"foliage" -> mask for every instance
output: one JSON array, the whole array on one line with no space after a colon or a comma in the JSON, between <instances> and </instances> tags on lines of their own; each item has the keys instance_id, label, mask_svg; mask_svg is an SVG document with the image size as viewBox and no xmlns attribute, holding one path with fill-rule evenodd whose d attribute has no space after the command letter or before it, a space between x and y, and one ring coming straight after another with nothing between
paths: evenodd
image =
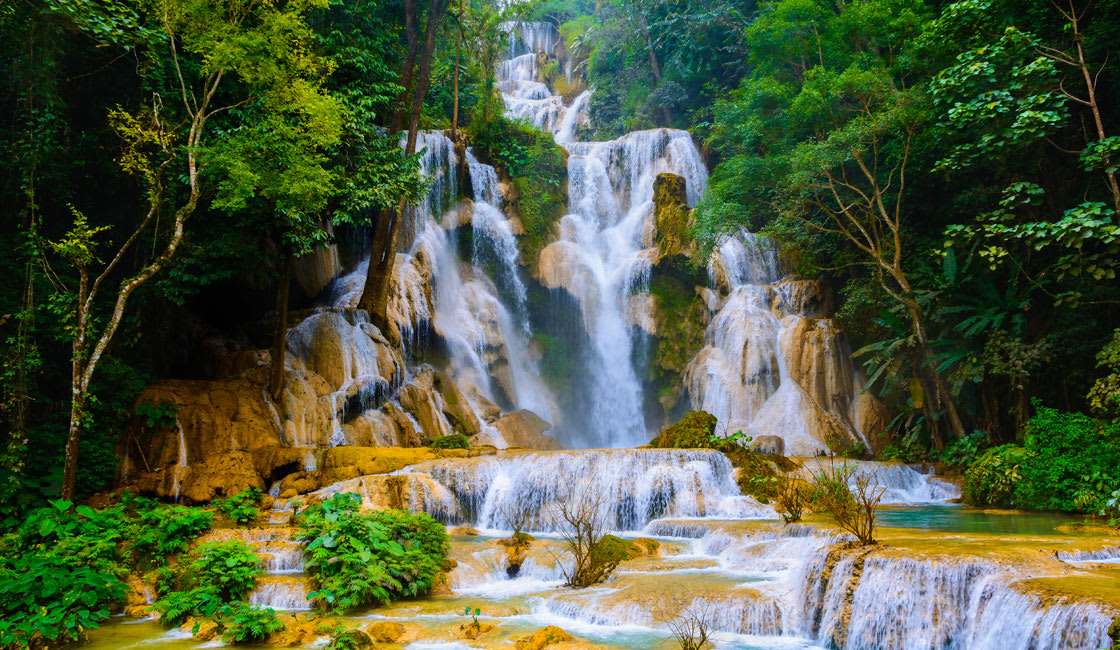
<instances>
[{"instance_id":1,"label":"foliage","mask_svg":"<svg viewBox=\"0 0 1120 650\"><path fill-rule=\"evenodd\" d=\"M816 508L830 515L839 527L854 535L861 545L875 544L874 533L876 516L874 511L887 488L872 484L872 478L864 473L858 473L854 465L845 463L839 466L834 465L815 476L812 499Z\"/></svg>"},{"instance_id":2,"label":"foliage","mask_svg":"<svg viewBox=\"0 0 1120 650\"><path fill-rule=\"evenodd\" d=\"M255 606L241 602L236 602L228 608L223 619L225 628L222 634L222 640L227 643L256 643L264 641L270 636L284 629L284 625L272 608Z\"/></svg>"},{"instance_id":3,"label":"foliage","mask_svg":"<svg viewBox=\"0 0 1120 650\"><path fill-rule=\"evenodd\" d=\"M974 463L974 462L986 448L990 446L990 441L986 432L976 431L971 434L955 441L944 449L940 457L942 462L958 470L963 470Z\"/></svg>"},{"instance_id":4,"label":"foliage","mask_svg":"<svg viewBox=\"0 0 1120 650\"><path fill-rule=\"evenodd\" d=\"M1089 393L1088 398L1091 407L1100 413L1109 415L1115 418L1120 418L1120 329L1116 329L1113 334L1111 341L1103 347L1096 357L1098 367L1107 373L1095 381Z\"/></svg>"},{"instance_id":5,"label":"foliage","mask_svg":"<svg viewBox=\"0 0 1120 650\"><path fill-rule=\"evenodd\" d=\"M662 430L659 434L650 444L655 447L684 448L709 448L716 433L718 421L715 416L704 411L690 411L680 418L677 422Z\"/></svg>"},{"instance_id":6,"label":"foliage","mask_svg":"<svg viewBox=\"0 0 1120 650\"><path fill-rule=\"evenodd\" d=\"M173 425L176 419L178 412L178 404L167 402L154 403L150 402L142 402L135 405L133 412L136 416L144 420L147 427L152 428L161 428Z\"/></svg>"},{"instance_id":7,"label":"foliage","mask_svg":"<svg viewBox=\"0 0 1120 650\"><path fill-rule=\"evenodd\" d=\"M19 529L0 537L0 646L29 647L36 638L63 642L80 640L86 630L98 627L109 615L109 606L123 597L127 590L122 578L127 573L116 551L123 530L118 511L103 514L83 506L71 513L71 502L54 500L49 507L33 511Z\"/></svg>"},{"instance_id":8,"label":"foliage","mask_svg":"<svg viewBox=\"0 0 1120 650\"><path fill-rule=\"evenodd\" d=\"M319 608L346 613L366 605L385 604L399 598L423 595L430 590L446 561L448 543L445 528L427 515L394 510L362 511L360 498L355 494L336 494L330 499L306 508L296 517L299 528L297 539L307 544L304 552L306 572L315 580L317 588L310 596Z\"/></svg>"},{"instance_id":9,"label":"foliage","mask_svg":"<svg viewBox=\"0 0 1120 650\"><path fill-rule=\"evenodd\" d=\"M470 449L470 444L469 439L465 434L457 433L435 437L429 445L434 449Z\"/></svg>"},{"instance_id":10,"label":"foliage","mask_svg":"<svg viewBox=\"0 0 1120 650\"><path fill-rule=\"evenodd\" d=\"M1099 421L1081 414L1062 412L1038 405L1036 415L1028 422L1027 435L1022 446L1007 445L990 449L972 464L966 473L962 498L973 505L1094 513L1104 510L1111 494L1120 483L1120 427L1115 423Z\"/></svg>"},{"instance_id":11,"label":"foliage","mask_svg":"<svg viewBox=\"0 0 1120 650\"><path fill-rule=\"evenodd\" d=\"M221 619L225 613L222 607L243 600L255 586L257 577L263 574L259 558L247 543L237 539L220 542L209 542L192 551L188 560L170 569L157 584L157 592L161 597L152 605L161 615L161 620L167 625L177 625L190 616ZM250 622L259 614L243 612Z\"/></svg>"},{"instance_id":12,"label":"foliage","mask_svg":"<svg viewBox=\"0 0 1120 650\"><path fill-rule=\"evenodd\" d=\"M1096 511L1116 486L1120 486L1120 424L1102 422L1081 414L1060 412L1054 409L1038 406L1036 414L1030 421L1024 447L1032 456L1021 468L1022 479L1016 487L1014 499L1016 507L1038 510ZM1087 490L1093 494L1092 498L1079 504L1078 495Z\"/></svg>"},{"instance_id":13,"label":"foliage","mask_svg":"<svg viewBox=\"0 0 1120 650\"><path fill-rule=\"evenodd\" d=\"M1021 470L1024 463L1030 459L1030 453L1018 445L1004 445L989 449L969 466L966 472L962 493L963 500L971 505L991 507L1012 507L1014 503L1014 493L1022 478Z\"/></svg>"},{"instance_id":14,"label":"foliage","mask_svg":"<svg viewBox=\"0 0 1120 650\"><path fill-rule=\"evenodd\" d=\"M209 526L209 513L170 506L132 497L126 493L122 504L101 510L83 506L74 507L68 501L52 501L49 506L30 511L18 527L0 536L0 646L9 643L28 645L36 634L47 640L70 641L79 640L86 630L95 628L109 616L109 606L121 599L128 589L123 581L130 568L162 563L185 548L190 541Z\"/></svg>"},{"instance_id":15,"label":"foliage","mask_svg":"<svg viewBox=\"0 0 1120 650\"><path fill-rule=\"evenodd\" d=\"M225 516L241 525L246 525L256 520L259 516L259 507L263 499L264 493L258 488L253 487L231 497L217 500L215 504Z\"/></svg>"}]
</instances>

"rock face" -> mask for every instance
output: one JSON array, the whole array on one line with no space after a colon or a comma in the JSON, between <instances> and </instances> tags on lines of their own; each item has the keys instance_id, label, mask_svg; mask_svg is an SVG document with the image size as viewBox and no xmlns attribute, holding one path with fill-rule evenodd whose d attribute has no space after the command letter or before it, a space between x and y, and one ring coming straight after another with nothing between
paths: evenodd
<instances>
[{"instance_id":1,"label":"rock face","mask_svg":"<svg viewBox=\"0 0 1120 650\"><path fill-rule=\"evenodd\" d=\"M560 445L553 437L544 434L551 428L551 424L541 418L536 414L527 410L520 410L503 416L497 421L496 426L501 434L507 446L541 450L559 449Z\"/></svg>"},{"instance_id":2,"label":"rock face","mask_svg":"<svg viewBox=\"0 0 1120 650\"><path fill-rule=\"evenodd\" d=\"M690 256L695 252L696 244L689 233L691 225L691 210L687 203L686 180L680 175L669 173L661 173L655 179L653 185L653 198L658 252L661 257L666 257L678 255Z\"/></svg>"}]
</instances>

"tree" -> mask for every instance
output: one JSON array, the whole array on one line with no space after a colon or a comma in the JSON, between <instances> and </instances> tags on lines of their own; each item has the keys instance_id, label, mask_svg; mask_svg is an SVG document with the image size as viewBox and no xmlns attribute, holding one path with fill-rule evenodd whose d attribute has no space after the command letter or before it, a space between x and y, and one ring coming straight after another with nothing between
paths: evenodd
<instances>
[{"instance_id":1,"label":"tree","mask_svg":"<svg viewBox=\"0 0 1120 650\"><path fill-rule=\"evenodd\" d=\"M145 42L155 63L147 107L131 112L118 108L109 111L109 121L123 144L118 160L121 170L135 178L144 190L146 207L140 219L104 264L97 256L97 237L109 227L91 225L82 211L73 207L74 224L64 238L49 245L49 250L68 262L78 273L78 286L73 295L70 409L62 497L72 499L91 380L123 319L130 297L168 264L183 243L187 223L196 210L205 191L215 191L215 204L234 208L257 196L278 201L292 199L283 170L265 175L253 162L286 152L317 161L321 147L338 137L337 105L317 85L325 63L306 48L310 35L304 17L308 10L323 3L311 0L273 5L250 2L218 3L207 0L162 0L151 5L135 29L149 35ZM141 237L152 230L162 243L160 251L119 281L126 255ZM263 117L274 132L267 142L251 142L242 130ZM108 316L102 319L97 300L102 289L117 283ZM160 230L165 214L171 221Z\"/></svg>"},{"instance_id":2,"label":"tree","mask_svg":"<svg viewBox=\"0 0 1120 650\"><path fill-rule=\"evenodd\" d=\"M415 28L416 20L414 0L405 0L406 25L405 30L408 41L408 52L401 77L403 89L398 99L389 130L391 136L401 130L406 114L409 119L404 149L406 156L415 153L420 115L430 76L433 50L437 33L448 8L448 0L431 0L423 36L423 48L420 52L418 66L416 60L420 37ZM374 325L384 332L391 331L388 325L388 298L400 231L403 225L408 197L402 196L397 202L382 209L376 223L366 280L359 302L359 307L369 312Z\"/></svg>"}]
</instances>

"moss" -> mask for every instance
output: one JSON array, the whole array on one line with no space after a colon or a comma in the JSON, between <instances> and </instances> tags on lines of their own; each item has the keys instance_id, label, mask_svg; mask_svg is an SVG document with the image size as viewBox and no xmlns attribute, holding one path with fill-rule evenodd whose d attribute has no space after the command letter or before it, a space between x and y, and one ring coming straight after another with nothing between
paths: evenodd
<instances>
[{"instance_id":1,"label":"moss","mask_svg":"<svg viewBox=\"0 0 1120 650\"><path fill-rule=\"evenodd\" d=\"M697 410L689 412L677 422L663 429L650 443L650 447L661 448L711 448L710 438L714 435L718 421L715 416L704 411Z\"/></svg>"},{"instance_id":2,"label":"moss","mask_svg":"<svg viewBox=\"0 0 1120 650\"><path fill-rule=\"evenodd\" d=\"M660 336L653 341L650 351L649 380L667 414L671 412L680 397L680 377L689 362L703 346L706 313L705 306L695 288L705 282L704 272L693 265L682 255L662 259L654 269L649 284L649 290L654 299L653 304L655 324Z\"/></svg>"},{"instance_id":3,"label":"moss","mask_svg":"<svg viewBox=\"0 0 1120 650\"><path fill-rule=\"evenodd\" d=\"M775 466L779 463L774 458L779 458L784 465L789 463L787 459L760 454L735 442L726 441L715 435L718 420L712 415L704 411L690 411L677 422L664 429L651 442L649 446L659 448L708 448L722 452L739 471L737 481L740 491L744 494L753 496L764 503L777 494L778 474Z\"/></svg>"},{"instance_id":4,"label":"moss","mask_svg":"<svg viewBox=\"0 0 1120 650\"><path fill-rule=\"evenodd\" d=\"M653 185L654 194L653 199L657 232L658 249L661 256L687 255L696 247L690 234L692 224L691 211L687 204L686 183L684 178L676 174L662 173L657 176Z\"/></svg>"},{"instance_id":5,"label":"moss","mask_svg":"<svg viewBox=\"0 0 1120 650\"><path fill-rule=\"evenodd\" d=\"M1109 629L1109 635L1112 640L1112 650L1117 650L1120 646L1120 617L1118 617L1112 624Z\"/></svg>"},{"instance_id":6,"label":"moss","mask_svg":"<svg viewBox=\"0 0 1120 650\"><path fill-rule=\"evenodd\" d=\"M556 222L565 214L567 205L567 152L556 144L552 136L534 128L525 122L498 117L490 121L473 127L472 139L476 155L482 160L495 166L500 174L511 181L514 190L510 206L519 216L525 232L519 239L521 259L534 269L540 252L551 239Z\"/></svg>"}]
</instances>

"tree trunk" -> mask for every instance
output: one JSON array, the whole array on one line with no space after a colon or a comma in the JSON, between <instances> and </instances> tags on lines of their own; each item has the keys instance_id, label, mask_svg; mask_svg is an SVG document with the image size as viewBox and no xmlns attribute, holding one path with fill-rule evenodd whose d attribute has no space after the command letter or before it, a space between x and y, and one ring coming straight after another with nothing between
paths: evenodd
<instances>
[{"instance_id":1,"label":"tree trunk","mask_svg":"<svg viewBox=\"0 0 1120 650\"><path fill-rule=\"evenodd\" d=\"M451 130L451 139L457 142L458 128L459 102L459 84L460 68L461 48L463 32L462 20L463 18L463 0L459 0L457 23L456 50L454 67L453 104L453 112Z\"/></svg>"},{"instance_id":2,"label":"tree trunk","mask_svg":"<svg viewBox=\"0 0 1120 650\"><path fill-rule=\"evenodd\" d=\"M272 399L278 403L284 387L285 370L286 335L292 261L292 255L286 252L283 256L277 288L273 338L270 361L270 379L269 388Z\"/></svg>"},{"instance_id":3,"label":"tree trunk","mask_svg":"<svg viewBox=\"0 0 1120 650\"><path fill-rule=\"evenodd\" d=\"M366 281L358 306L369 312L373 324L384 333L388 335L388 296L399 237L407 206L401 200L397 205L382 210L379 216L371 252ZM415 153L420 115L430 76L431 58L439 23L448 9L447 0L433 0L428 13L423 50L421 54L410 108L409 125L405 148L406 155ZM397 111L403 115L403 105Z\"/></svg>"}]
</instances>

